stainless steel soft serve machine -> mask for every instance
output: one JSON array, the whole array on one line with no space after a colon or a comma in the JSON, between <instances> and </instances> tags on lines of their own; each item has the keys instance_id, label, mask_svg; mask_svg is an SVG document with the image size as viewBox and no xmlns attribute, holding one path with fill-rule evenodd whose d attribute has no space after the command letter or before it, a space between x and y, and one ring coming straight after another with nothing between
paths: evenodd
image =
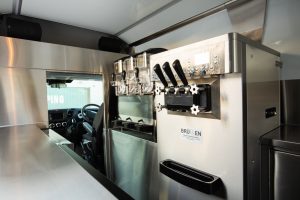
<instances>
[{"instance_id":1,"label":"stainless steel soft serve machine","mask_svg":"<svg viewBox=\"0 0 300 200\"><path fill-rule=\"evenodd\" d=\"M151 78L155 83L155 104L157 111L157 137L160 178L159 195L160 199L229 199L233 200L250 199L259 199L260 169L260 150L258 142L259 137L265 133L274 129L280 125L279 114L280 110L279 53L269 48L235 33L230 33L224 35L157 54L150 56Z\"/></svg>"}]
</instances>

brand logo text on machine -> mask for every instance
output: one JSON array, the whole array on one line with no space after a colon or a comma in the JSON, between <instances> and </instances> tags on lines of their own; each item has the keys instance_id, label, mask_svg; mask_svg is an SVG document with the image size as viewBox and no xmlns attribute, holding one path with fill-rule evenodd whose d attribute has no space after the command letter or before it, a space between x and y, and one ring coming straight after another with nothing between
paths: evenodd
<instances>
[{"instance_id":1,"label":"brand logo text on machine","mask_svg":"<svg viewBox=\"0 0 300 200\"><path fill-rule=\"evenodd\" d=\"M180 132L182 137L183 137L189 140L196 141L200 141L200 139L202 135L201 130L197 129L181 128Z\"/></svg>"}]
</instances>

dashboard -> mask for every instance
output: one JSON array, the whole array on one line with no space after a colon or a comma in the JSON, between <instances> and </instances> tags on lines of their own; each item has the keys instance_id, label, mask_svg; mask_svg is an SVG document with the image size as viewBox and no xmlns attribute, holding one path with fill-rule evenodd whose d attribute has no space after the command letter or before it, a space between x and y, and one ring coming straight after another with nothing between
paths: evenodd
<instances>
[{"instance_id":1,"label":"dashboard","mask_svg":"<svg viewBox=\"0 0 300 200\"><path fill-rule=\"evenodd\" d=\"M48 110L49 128L63 135L66 131L68 127L72 124L74 124L83 120L82 118L81 109L82 108L71 108L69 109L62 109Z\"/></svg>"},{"instance_id":2,"label":"dashboard","mask_svg":"<svg viewBox=\"0 0 300 200\"><path fill-rule=\"evenodd\" d=\"M58 109L48 110L49 128L53 130L71 141L72 141L72 137L78 137L75 135L80 135L86 133L85 129L83 128L82 123L82 122L87 120L83 117L81 112L81 108L69 108L67 109ZM85 109L85 115L92 121L87 121L92 124L94 118L97 112L97 109Z\"/></svg>"}]
</instances>

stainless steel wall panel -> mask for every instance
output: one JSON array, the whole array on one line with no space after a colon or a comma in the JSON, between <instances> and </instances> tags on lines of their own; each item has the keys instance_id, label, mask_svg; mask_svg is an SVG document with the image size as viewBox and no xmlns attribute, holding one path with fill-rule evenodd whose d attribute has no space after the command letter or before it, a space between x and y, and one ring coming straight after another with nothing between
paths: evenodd
<instances>
[{"instance_id":1,"label":"stainless steel wall panel","mask_svg":"<svg viewBox=\"0 0 300 200\"><path fill-rule=\"evenodd\" d=\"M300 93L299 95L300 87L300 79L295 79L297 80L286 80L282 81L282 93L283 91L282 100L282 104L283 108L280 110L284 111L283 115L282 115L284 119L281 121L285 124L290 125L300 125L300 108L298 105L300 101Z\"/></svg>"},{"instance_id":2,"label":"stainless steel wall panel","mask_svg":"<svg viewBox=\"0 0 300 200\"><path fill-rule=\"evenodd\" d=\"M105 71L104 68L112 68L113 66L113 62L117 59L126 55L108 52L101 51L96 51L88 49L83 49L71 47L67 47L66 50L67 51L66 56L66 70L69 71L69 70L76 71L95 73L101 73L101 74Z\"/></svg>"},{"instance_id":3,"label":"stainless steel wall panel","mask_svg":"<svg viewBox=\"0 0 300 200\"><path fill-rule=\"evenodd\" d=\"M0 76L1 87L0 96L3 103L0 106L4 108L0 112L0 126L14 125L32 123L38 123L42 127L47 126L48 117L47 112L46 83L45 71L74 72L79 72L93 74L102 74L104 82L104 89L105 125L108 124L109 88L110 75L113 69L113 62L118 59L125 56L124 54L115 53L86 49L75 47L46 43L31 41L0 36L0 68L3 72Z\"/></svg>"},{"instance_id":4,"label":"stainless steel wall panel","mask_svg":"<svg viewBox=\"0 0 300 200\"><path fill-rule=\"evenodd\" d=\"M45 128L48 124L47 102L46 77L46 72L43 70L28 69L8 68L0 68L0 126L10 126L24 124L39 124L39 126Z\"/></svg>"},{"instance_id":5,"label":"stainless steel wall panel","mask_svg":"<svg viewBox=\"0 0 300 200\"><path fill-rule=\"evenodd\" d=\"M269 0L267 4L264 32L263 43L276 50L282 52L281 59L283 63L283 67L281 70L281 79L284 80L299 79L300 77L299 65L300 49L299 42L300 44L300 32L299 19L300 15L299 11L300 5L300 0Z\"/></svg>"},{"instance_id":6,"label":"stainless steel wall panel","mask_svg":"<svg viewBox=\"0 0 300 200\"><path fill-rule=\"evenodd\" d=\"M124 56L124 54L113 53L109 52L100 51L75 47L46 43L18 39L6 37L0 37L0 67L34 68L37 69L53 70L64 71L74 71L92 73L102 73L103 69L108 67L112 69L113 62L119 58Z\"/></svg>"},{"instance_id":7,"label":"stainless steel wall panel","mask_svg":"<svg viewBox=\"0 0 300 200\"><path fill-rule=\"evenodd\" d=\"M28 41L26 40L17 39L6 37L0 37L0 47L1 51L0 60L0 67L7 67L30 68L40 68L38 69L46 68L50 68L55 69L59 67L65 66L65 48L60 45L54 45L46 43Z\"/></svg>"},{"instance_id":8,"label":"stainless steel wall panel","mask_svg":"<svg viewBox=\"0 0 300 200\"><path fill-rule=\"evenodd\" d=\"M260 173L260 148L258 140L264 134L276 128L280 125L280 68L276 66L275 61L278 60L278 56L269 53L261 50L249 45L246 45L246 92L247 100L246 98L247 112L247 151L248 195L248 199L259 199ZM276 108L276 115L267 119L265 113L267 108Z\"/></svg>"}]
</instances>

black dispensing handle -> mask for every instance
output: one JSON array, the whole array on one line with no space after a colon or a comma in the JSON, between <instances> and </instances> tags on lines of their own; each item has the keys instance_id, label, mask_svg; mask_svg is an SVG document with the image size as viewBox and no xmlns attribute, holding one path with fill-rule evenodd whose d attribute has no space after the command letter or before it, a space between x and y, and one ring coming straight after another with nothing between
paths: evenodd
<instances>
[{"instance_id":1,"label":"black dispensing handle","mask_svg":"<svg viewBox=\"0 0 300 200\"><path fill-rule=\"evenodd\" d=\"M122 71L122 80L125 81L126 77L126 72L124 71Z\"/></svg>"},{"instance_id":2,"label":"black dispensing handle","mask_svg":"<svg viewBox=\"0 0 300 200\"><path fill-rule=\"evenodd\" d=\"M179 60L177 58L173 63L172 65L174 69L178 75L184 86L187 86L188 84L188 82L184 73L181 65Z\"/></svg>"},{"instance_id":3,"label":"black dispensing handle","mask_svg":"<svg viewBox=\"0 0 300 200\"><path fill-rule=\"evenodd\" d=\"M137 68L135 68L134 71L135 78L138 79L139 77L139 69Z\"/></svg>"},{"instance_id":4,"label":"black dispensing handle","mask_svg":"<svg viewBox=\"0 0 300 200\"><path fill-rule=\"evenodd\" d=\"M173 73L172 72L172 71L168 62L165 62L162 67L166 74L169 78L174 87L178 86L177 85L177 82L175 78Z\"/></svg>"},{"instance_id":5,"label":"black dispensing handle","mask_svg":"<svg viewBox=\"0 0 300 200\"><path fill-rule=\"evenodd\" d=\"M116 81L116 74L114 73L112 73L112 81Z\"/></svg>"},{"instance_id":6,"label":"black dispensing handle","mask_svg":"<svg viewBox=\"0 0 300 200\"><path fill-rule=\"evenodd\" d=\"M222 185L222 182L220 178L216 176L207 173L190 167L174 161L168 159L164 161L160 162L160 172L172 179L184 185L207 194L214 194L219 190Z\"/></svg>"},{"instance_id":7,"label":"black dispensing handle","mask_svg":"<svg viewBox=\"0 0 300 200\"><path fill-rule=\"evenodd\" d=\"M156 64L153 69L154 71L157 75L160 80L164 86L164 87L168 87L168 84L163 74L159 64Z\"/></svg>"}]
</instances>

